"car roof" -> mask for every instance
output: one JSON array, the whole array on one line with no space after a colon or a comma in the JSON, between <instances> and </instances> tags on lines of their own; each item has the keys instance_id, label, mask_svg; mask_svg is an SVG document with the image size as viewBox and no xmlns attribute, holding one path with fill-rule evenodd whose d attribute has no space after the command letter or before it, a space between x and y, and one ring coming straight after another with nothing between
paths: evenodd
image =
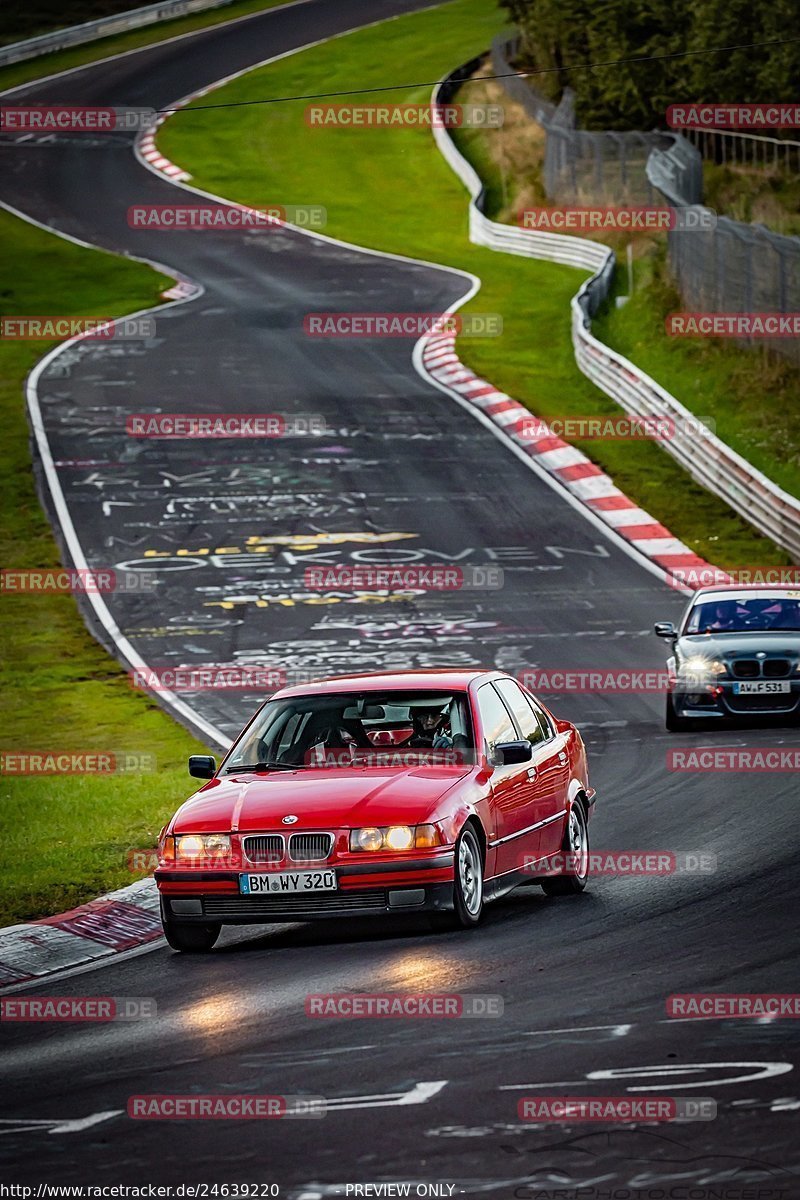
<instances>
[{"instance_id":1,"label":"car roof","mask_svg":"<svg viewBox=\"0 0 800 1200\"><path fill-rule=\"evenodd\" d=\"M738 594L742 592L757 592L785 594L787 597L792 595L797 596L800 591L799 585L785 584L751 583L747 584L738 584L733 582L713 585L706 585L696 590L692 599L695 600L702 596L707 596L711 594Z\"/></svg>"},{"instance_id":2,"label":"car roof","mask_svg":"<svg viewBox=\"0 0 800 1200\"><path fill-rule=\"evenodd\" d=\"M303 695L322 694L333 691L346 691L429 690L433 692L450 691L465 691L473 681L484 676L488 678L501 677L503 673L490 668L456 669L439 669L375 672L333 676L298 685L285 687L274 693L272 699Z\"/></svg>"}]
</instances>

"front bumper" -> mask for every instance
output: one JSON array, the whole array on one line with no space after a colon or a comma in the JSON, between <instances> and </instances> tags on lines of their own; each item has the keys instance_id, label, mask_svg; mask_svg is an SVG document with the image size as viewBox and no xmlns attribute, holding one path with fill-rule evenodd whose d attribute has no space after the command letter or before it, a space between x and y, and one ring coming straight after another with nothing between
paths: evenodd
<instances>
[{"instance_id":1,"label":"front bumper","mask_svg":"<svg viewBox=\"0 0 800 1200\"><path fill-rule=\"evenodd\" d=\"M676 714L680 717L710 719L739 719L757 717L780 717L789 718L800 717L800 677L788 680L791 689L787 692L777 692L758 694L736 693L736 685L746 681L716 678L708 687L682 691L680 679L672 694Z\"/></svg>"},{"instance_id":2,"label":"front bumper","mask_svg":"<svg viewBox=\"0 0 800 1200\"><path fill-rule=\"evenodd\" d=\"M191 923L260 924L363 916L395 916L404 912L426 912L449 911L453 909L454 857L450 849L427 859L380 863L366 862L329 863L337 875L337 890L333 892L266 894L240 894L239 889L239 871L202 871L160 868L155 873L165 915L176 921ZM246 873L255 873L258 869L251 866Z\"/></svg>"},{"instance_id":3,"label":"front bumper","mask_svg":"<svg viewBox=\"0 0 800 1200\"><path fill-rule=\"evenodd\" d=\"M453 907L453 883L438 883L411 888L362 888L317 894L313 897L300 894L295 896L245 895L234 892L188 896L162 896L163 912L172 919L184 923L263 924L288 922L398 915L408 913L452 911Z\"/></svg>"}]
</instances>

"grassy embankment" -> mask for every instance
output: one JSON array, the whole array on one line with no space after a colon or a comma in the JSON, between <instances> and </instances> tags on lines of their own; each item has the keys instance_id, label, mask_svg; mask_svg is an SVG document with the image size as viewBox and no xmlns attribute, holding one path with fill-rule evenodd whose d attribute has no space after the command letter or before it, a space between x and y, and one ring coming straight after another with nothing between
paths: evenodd
<instances>
[{"instance_id":1,"label":"grassy embankment","mask_svg":"<svg viewBox=\"0 0 800 1200\"><path fill-rule=\"evenodd\" d=\"M188 753L205 752L191 736L144 695L133 690L127 676L86 630L73 597L65 594L5 595L0 596L0 658L2 673L0 750L131 751L155 755L156 772L136 775L0 776L0 925L47 915L134 880L126 861L127 849L154 845L158 830L190 788L185 766ZM0 245L6 270L1 309L8 314L119 315L155 304L167 281L146 266L71 244L0 211ZM52 343L1 340L0 345L0 407L3 431L0 479L0 557L6 569L51 568L59 563L58 551L35 490L24 401L24 378Z\"/></svg>"}]
</instances>

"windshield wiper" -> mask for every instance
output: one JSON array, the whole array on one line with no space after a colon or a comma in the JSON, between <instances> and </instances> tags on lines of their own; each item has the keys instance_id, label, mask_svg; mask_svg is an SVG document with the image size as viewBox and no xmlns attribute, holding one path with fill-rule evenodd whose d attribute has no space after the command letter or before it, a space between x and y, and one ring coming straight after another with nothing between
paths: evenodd
<instances>
[{"instance_id":1,"label":"windshield wiper","mask_svg":"<svg viewBox=\"0 0 800 1200\"><path fill-rule=\"evenodd\" d=\"M235 764L226 768L226 774L230 773L243 771L252 772L272 770L293 770L297 768L294 765L285 763L263 761L253 764Z\"/></svg>"}]
</instances>

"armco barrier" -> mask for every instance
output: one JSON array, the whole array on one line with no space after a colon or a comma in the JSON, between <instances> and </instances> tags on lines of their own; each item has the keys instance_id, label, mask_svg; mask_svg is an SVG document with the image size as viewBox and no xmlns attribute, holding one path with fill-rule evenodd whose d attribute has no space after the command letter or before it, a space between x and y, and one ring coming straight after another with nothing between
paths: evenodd
<instances>
[{"instance_id":1,"label":"armco barrier","mask_svg":"<svg viewBox=\"0 0 800 1200\"><path fill-rule=\"evenodd\" d=\"M229 4L233 0L164 0L164 2L146 6L61 29L29 39L0 47L0 66L26 60L43 54L96 40L110 35L145 26L200 11L221 7Z\"/></svg>"},{"instance_id":2,"label":"armco barrier","mask_svg":"<svg viewBox=\"0 0 800 1200\"><path fill-rule=\"evenodd\" d=\"M460 154L446 129L434 123L433 132L439 150L470 192L469 233L471 242L496 250L578 267L592 272L571 301L572 337L576 360L581 371L630 415L675 419L676 436L661 444L700 485L723 499L741 516L800 562L800 504L709 431L697 431L697 419L679 401L631 362L592 336L591 319L609 293L615 269L615 255L609 247L588 239L522 229L490 221L483 212L484 187L470 163ZM474 71L481 60L475 59L456 69L433 89L432 104L445 104L451 102L460 83Z\"/></svg>"}]
</instances>

